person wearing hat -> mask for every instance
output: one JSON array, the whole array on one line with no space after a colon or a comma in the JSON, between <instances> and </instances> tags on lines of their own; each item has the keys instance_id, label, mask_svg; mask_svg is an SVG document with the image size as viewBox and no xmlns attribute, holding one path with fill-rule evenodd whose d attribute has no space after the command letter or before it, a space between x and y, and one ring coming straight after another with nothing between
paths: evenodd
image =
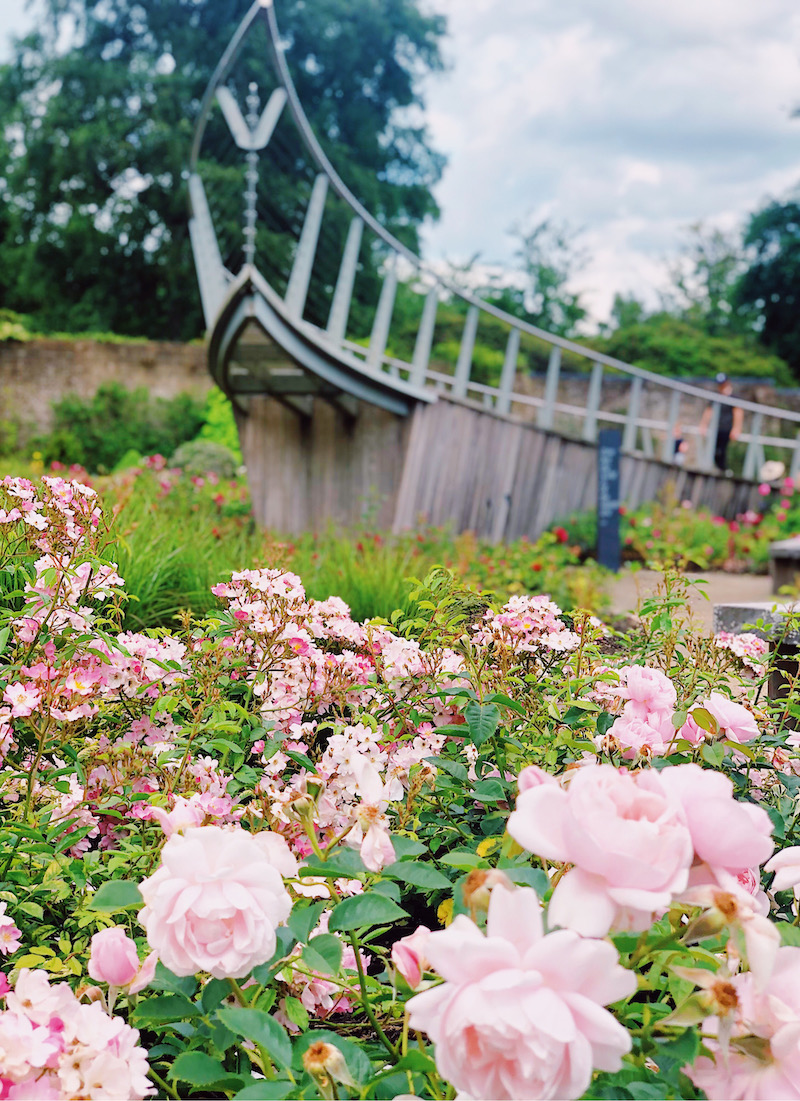
<instances>
[{"instance_id":1,"label":"person wearing hat","mask_svg":"<svg viewBox=\"0 0 800 1101\"><path fill-rule=\"evenodd\" d=\"M714 462L716 467L723 472L727 472L727 451L730 440L736 440L741 433L744 419L743 410L739 407L726 404L720 404L714 453ZM725 373L720 373L716 375L717 391L720 395L731 396L733 388L732 384ZM704 437L708 431L712 415L713 403L707 406L703 413L700 424L701 433Z\"/></svg>"}]
</instances>

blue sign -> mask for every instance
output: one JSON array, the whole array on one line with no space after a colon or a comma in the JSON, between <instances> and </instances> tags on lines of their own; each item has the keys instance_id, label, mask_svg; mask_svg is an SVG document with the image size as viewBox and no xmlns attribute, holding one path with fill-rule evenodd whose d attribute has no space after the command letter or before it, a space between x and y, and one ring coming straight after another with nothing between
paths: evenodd
<instances>
[{"instance_id":1,"label":"blue sign","mask_svg":"<svg viewBox=\"0 0 800 1101\"><path fill-rule=\"evenodd\" d=\"M597 503L597 559L600 564L615 572L619 571L621 563L619 510L620 504L620 467L621 433L615 429L603 429L598 434L598 480Z\"/></svg>"}]
</instances>

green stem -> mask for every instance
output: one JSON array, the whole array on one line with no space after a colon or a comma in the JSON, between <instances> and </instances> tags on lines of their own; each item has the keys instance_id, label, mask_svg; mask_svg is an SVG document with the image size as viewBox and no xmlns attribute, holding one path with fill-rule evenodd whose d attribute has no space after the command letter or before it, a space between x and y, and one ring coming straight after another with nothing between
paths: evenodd
<instances>
[{"instance_id":1,"label":"green stem","mask_svg":"<svg viewBox=\"0 0 800 1101\"><path fill-rule=\"evenodd\" d=\"M175 1099L175 1101L180 1101L180 1095L176 1090L168 1085L165 1081L155 1070L151 1065L148 1070L148 1073L151 1078L164 1092L169 1097Z\"/></svg>"},{"instance_id":2,"label":"green stem","mask_svg":"<svg viewBox=\"0 0 800 1101\"><path fill-rule=\"evenodd\" d=\"M388 1038L380 1025L369 1001L363 964L360 957L360 946L358 938L354 932L349 935L349 940L354 953L362 999L365 1011L379 1038L385 1047L396 1060L398 1056L397 1049Z\"/></svg>"}]
</instances>

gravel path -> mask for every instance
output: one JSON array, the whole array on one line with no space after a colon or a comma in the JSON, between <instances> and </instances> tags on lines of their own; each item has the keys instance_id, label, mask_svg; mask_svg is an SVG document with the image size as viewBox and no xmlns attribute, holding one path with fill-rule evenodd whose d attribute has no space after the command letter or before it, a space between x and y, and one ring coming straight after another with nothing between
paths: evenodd
<instances>
[{"instance_id":1,"label":"gravel path","mask_svg":"<svg viewBox=\"0 0 800 1101\"><path fill-rule=\"evenodd\" d=\"M761 601L768 600L772 595L771 577L763 575L741 574L708 571L690 575L692 582L705 580L708 584L693 587L689 602L692 613L698 624L710 632L712 625L712 611L715 604L730 602ZM635 572L628 568L620 573L609 589L612 609L615 614L635 613L640 601L654 594L662 575L657 572L643 569Z\"/></svg>"}]
</instances>

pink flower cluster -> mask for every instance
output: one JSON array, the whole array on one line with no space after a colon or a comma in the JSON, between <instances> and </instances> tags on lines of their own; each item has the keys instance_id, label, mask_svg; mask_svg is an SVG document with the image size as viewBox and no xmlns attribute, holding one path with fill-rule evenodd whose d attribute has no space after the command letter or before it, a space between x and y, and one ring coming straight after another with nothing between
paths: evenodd
<instances>
[{"instance_id":1,"label":"pink flower cluster","mask_svg":"<svg viewBox=\"0 0 800 1101\"><path fill-rule=\"evenodd\" d=\"M44 477L39 485L27 479L7 476L0 481L0 526L23 535L26 528L36 530L35 544L41 551L68 555L91 542L91 537L99 527L101 514L95 490L79 481L70 481L57 477Z\"/></svg>"},{"instance_id":2,"label":"pink flower cluster","mask_svg":"<svg viewBox=\"0 0 800 1101\"><path fill-rule=\"evenodd\" d=\"M615 948L606 941L584 939L566 929L544 935L540 905L531 888L508 889L498 884L491 892L485 937L470 919L460 914L445 931L432 933L425 939L424 954L445 982L414 996L407 1004L411 1027L426 1032L436 1044L437 1070L455 1086L461 1097L502 1099L523 1098L579 1098L587 1089L594 1069L619 1071L622 1057L632 1048L629 1034L604 1007L631 995L637 986L635 976L620 966Z\"/></svg>"},{"instance_id":3,"label":"pink flower cluster","mask_svg":"<svg viewBox=\"0 0 800 1101\"><path fill-rule=\"evenodd\" d=\"M721 773L686 764L636 773L606 765L589 765L570 772L562 783L543 774L539 783L520 792L507 829L520 845L539 856L569 868L559 878L548 909L551 922L590 936L604 936L610 929L643 931L691 886L715 885L734 892L743 890L739 879L769 858L773 850L771 819L761 807L734 800L732 782Z\"/></svg>"},{"instance_id":4,"label":"pink flower cluster","mask_svg":"<svg viewBox=\"0 0 800 1101\"><path fill-rule=\"evenodd\" d=\"M769 645L767 641L752 633L733 634L726 632L721 632L714 636L714 644L717 648L728 651L736 657L745 665L757 673L761 673L769 651Z\"/></svg>"},{"instance_id":5,"label":"pink flower cluster","mask_svg":"<svg viewBox=\"0 0 800 1101\"><path fill-rule=\"evenodd\" d=\"M66 983L51 986L45 971L23 969L18 976L14 990L6 995L6 1009L0 1012L0 1095L13 1101L31 1099L102 1098L138 1101L156 1092L148 1080L147 1052L139 1046L139 1033L118 1017L108 1015L99 1002L81 1004Z\"/></svg>"},{"instance_id":6,"label":"pink flower cluster","mask_svg":"<svg viewBox=\"0 0 800 1101\"><path fill-rule=\"evenodd\" d=\"M481 623L474 628L476 641L482 644L501 647L515 654L520 653L541 654L548 651L558 653L568 652L577 649L580 643L580 636L568 628L561 618L562 610L545 595L518 595L512 597L499 612L487 611L484 615Z\"/></svg>"}]
</instances>

